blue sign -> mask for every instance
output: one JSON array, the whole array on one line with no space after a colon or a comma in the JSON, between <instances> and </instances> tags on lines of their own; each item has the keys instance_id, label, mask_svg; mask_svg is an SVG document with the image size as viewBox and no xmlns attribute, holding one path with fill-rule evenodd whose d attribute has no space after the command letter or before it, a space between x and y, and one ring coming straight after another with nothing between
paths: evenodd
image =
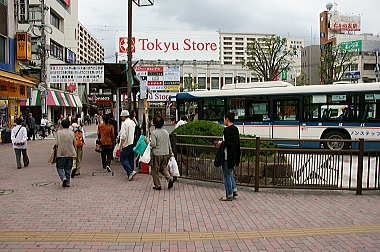
<instances>
[{"instance_id":1,"label":"blue sign","mask_svg":"<svg viewBox=\"0 0 380 252\"><path fill-rule=\"evenodd\" d=\"M347 72L345 75L346 78L351 79L359 79L360 77L360 72Z\"/></svg>"},{"instance_id":2,"label":"blue sign","mask_svg":"<svg viewBox=\"0 0 380 252\"><path fill-rule=\"evenodd\" d=\"M76 62L76 54L72 51L70 49L66 48L66 63L73 64L77 63Z\"/></svg>"}]
</instances>

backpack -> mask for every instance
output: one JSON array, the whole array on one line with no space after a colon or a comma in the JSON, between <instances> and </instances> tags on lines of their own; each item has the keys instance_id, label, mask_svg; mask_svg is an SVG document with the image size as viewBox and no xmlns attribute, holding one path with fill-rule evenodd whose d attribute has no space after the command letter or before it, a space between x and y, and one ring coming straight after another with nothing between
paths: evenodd
<instances>
[{"instance_id":1,"label":"backpack","mask_svg":"<svg viewBox=\"0 0 380 252\"><path fill-rule=\"evenodd\" d=\"M133 144L135 147L142 133L142 131L139 125L137 125L139 124L135 122L136 124L134 134L134 139Z\"/></svg>"},{"instance_id":2,"label":"backpack","mask_svg":"<svg viewBox=\"0 0 380 252\"><path fill-rule=\"evenodd\" d=\"M79 147L83 147L84 143L83 132L79 130L74 133L75 134L76 146Z\"/></svg>"}]
</instances>

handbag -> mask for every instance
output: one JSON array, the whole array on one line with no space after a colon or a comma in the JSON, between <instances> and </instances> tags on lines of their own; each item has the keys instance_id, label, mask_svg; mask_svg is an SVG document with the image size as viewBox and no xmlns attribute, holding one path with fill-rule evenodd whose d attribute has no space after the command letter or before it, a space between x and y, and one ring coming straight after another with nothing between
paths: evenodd
<instances>
[{"instance_id":1,"label":"handbag","mask_svg":"<svg viewBox=\"0 0 380 252\"><path fill-rule=\"evenodd\" d=\"M176 161L175 157L171 157L169 160L168 167L169 167L169 171L172 176L179 177L180 175L177 162Z\"/></svg>"},{"instance_id":2,"label":"handbag","mask_svg":"<svg viewBox=\"0 0 380 252\"><path fill-rule=\"evenodd\" d=\"M141 135L138 140L135 147L133 149L134 152L139 155L143 155L148 145L145 141L145 136Z\"/></svg>"},{"instance_id":3,"label":"handbag","mask_svg":"<svg viewBox=\"0 0 380 252\"><path fill-rule=\"evenodd\" d=\"M100 153L102 151L101 148L101 143L99 139L97 139L96 142L95 151Z\"/></svg>"},{"instance_id":4,"label":"handbag","mask_svg":"<svg viewBox=\"0 0 380 252\"><path fill-rule=\"evenodd\" d=\"M142 156L140 157L139 162L145 163L149 164L147 163L150 163L151 157L151 150L149 142Z\"/></svg>"},{"instance_id":5,"label":"handbag","mask_svg":"<svg viewBox=\"0 0 380 252\"><path fill-rule=\"evenodd\" d=\"M50 154L48 161L48 163L52 164L56 163L57 159L57 152L58 146L56 145L54 145Z\"/></svg>"}]
</instances>

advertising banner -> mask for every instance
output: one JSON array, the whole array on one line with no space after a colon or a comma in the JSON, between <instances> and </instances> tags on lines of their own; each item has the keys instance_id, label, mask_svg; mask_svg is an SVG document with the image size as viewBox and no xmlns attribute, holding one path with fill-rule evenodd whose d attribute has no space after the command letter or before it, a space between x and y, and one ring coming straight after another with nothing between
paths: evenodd
<instances>
[{"instance_id":1,"label":"advertising banner","mask_svg":"<svg viewBox=\"0 0 380 252\"><path fill-rule=\"evenodd\" d=\"M104 65L71 65L68 64L64 65L50 65L49 77L50 83L64 83L68 84L75 83L104 83Z\"/></svg>"},{"instance_id":2,"label":"advertising banner","mask_svg":"<svg viewBox=\"0 0 380 252\"><path fill-rule=\"evenodd\" d=\"M136 75L140 78L141 86L147 86L152 91L179 91L180 87L180 66L157 66L153 67L149 66L135 66Z\"/></svg>"},{"instance_id":3,"label":"advertising banner","mask_svg":"<svg viewBox=\"0 0 380 252\"><path fill-rule=\"evenodd\" d=\"M30 35L26 32L18 32L16 35L17 43L16 47L17 51L17 60L31 60L32 58L31 43L31 39Z\"/></svg>"},{"instance_id":4,"label":"advertising banner","mask_svg":"<svg viewBox=\"0 0 380 252\"><path fill-rule=\"evenodd\" d=\"M343 42L339 45L341 50L346 51L361 51L362 49L362 41L360 40L356 40L358 41L353 41Z\"/></svg>"},{"instance_id":5,"label":"advertising banner","mask_svg":"<svg viewBox=\"0 0 380 252\"><path fill-rule=\"evenodd\" d=\"M212 60L219 61L219 36L217 32L168 32L166 33L134 33L132 40L132 46L133 56L135 60L178 60ZM117 39L117 46L121 61L126 59L127 55L127 36L119 36Z\"/></svg>"},{"instance_id":6,"label":"advertising banner","mask_svg":"<svg viewBox=\"0 0 380 252\"><path fill-rule=\"evenodd\" d=\"M344 16L337 14L332 14L330 18L330 30L337 31L360 31L361 29L361 17L359 16Z\"/></svg>"}]
</instances>

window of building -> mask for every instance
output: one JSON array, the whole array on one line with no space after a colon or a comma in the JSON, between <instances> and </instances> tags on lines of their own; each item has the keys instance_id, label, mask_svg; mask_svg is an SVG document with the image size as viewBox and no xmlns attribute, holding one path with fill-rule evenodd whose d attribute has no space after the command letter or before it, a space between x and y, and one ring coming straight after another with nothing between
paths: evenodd
<instances>
[{"instance_id":1,"label":"window of building","mask_svg":"<svg viewBox=\"0 0 380 252\"><path fill-rule=\"evenodd\" d=\"M245 39L241 37L236 37L235 40L239 41L243 41Z\"/></svg>"},{"instance_id":2,"label":"window of building","mask_svg":"<svg viewBox=\"0 0 380 252\"><path fill-rule=\"evenodd\" d=\"M51 10L51 25L52 25L58 29L59 30L61 30L61 19L56 13Z\"/></svg>"},{"instance_id":3,"label":"window of building","mask_svg":"<svg viewBox=\"0 0 380 252\"><path fill-rule=\"evenodd\" d=\"M234 54L239 55L244 55L244 52L237 52Z\"/></svg>"},{"instance_id":4,"label":"window of building","mask_svg":"<svg viewBox=\"0 0 380 252\"><path fill-rule=\"evenodd\" d=\"M62 46L56 42L52 40L50 40L50 53L53 57L63 60L63 46Z\"/></svg>"},{"instance_id":5,"label":"window of building","mask_svg":"<svg viewBox=\"0 0 380 252\"><path fill-rule=\"evenodd\" d=\"M232 50L232 47L224 47L224 50Z\"/></svg>"},{"instance_id":6,"label":"window of building","mask_svg":"<svg viewBox=\"0 0 380 252\"><path fill-rule=\"evenodd\" d=\"M0 63L8 63L6 57L6 51L7 45L6 47L7 41L7 39L3 37L0 36Z\"/></svg>"},{"instance_id":7,"label":"window of building","mask_svg":"<svg viewBox=\"0 0 380 252\"><path fill-rule=\"evenodd\" d=\"M232 65L232 62L226 61L223 63L226 65Z\"/></svg>"},{"instance_id":8,"label":"window of building","mask_svg":"<svg viewBox=\"0 0 380 252\"><path fill-rule=\"evenodd\" d=\"M350 71L358 71L358 64L351 64L350 67Z\"/></svg>"},{"instance_id":9,"label":"window of building","mask_svg":"<svg viewBox=\"0 0 380 252\"><path fill-rule=\"evenodd\" d=\"M224 52L224 55L232 55L232 52Z\"/></svg>"},{"instance_id":10,"label":"window of building","mask_svg":"<svg viewBox=\"0 0 380 252\"><path fill-rule=\"evenodd\" d=\"M219 74L217 73L213 73L211 76L211 89L219 89Z\"/></svg>"},{"instance_id":11,"label":"window of building","mask_svg":"<svg viewBox=\"0 0 380 252\"><path fill-rule=\"evenodd\" d=\"M241 45L239 46L244 45L244 42L237 42L234 44L239 45Z\"/></svg>"},{"instance_id":12,"label":"window of building","mask_svg":"<svg viewBox=\"0 0 380 252\"><path fill-rule=\"evenodd\" d=\"M225 60L232 60L232 57L224 57Z\"/></svg>"},{"instance_id":13,"label":"window of building","mask_svg":"<svg viewBox=\"0 0 380 252\"><path fill-rule=\"evenodd\" d=\"M232 45L232 42L224 42L224 45Z\"/></svg>"},{"instance_id":14,"label":"window of building","mask_svg":"<svg viewBox=\"0 0 380 252\"><path fill-rule=\"evenodd\" d=\"M225 73L224 76L224 84L233 84L233 73Z\"/></svg>"},{"instance_id":15,"label":"window of building","mask_svg":"<svg viewBox=\"0 0 380 252\"><path fill-rule=\"evenodd\" d=\"M207 85L207 80L206 75L205 73L201 73L197 75L198 79L198 89L206 89Z\"/></svg>"},{"instance_id":16,"label":"window of building","mask_svg":"<svg viewBox=\"0 0 380 252\"><path fill-rule=\"evenodd\" d=\"M364 70L372 70L373 71L374 70L376 65L374 64L364 64Z\"/></svg>"},{"instance_id":17,"label":"window of building","mask_svg":"<svg viewBox=\"0 0 380 252\"><path fill-rule=\"evenodd\" d=\"M232 40L232 37L225 37L222 39L227 40Z\"/></svg>"},{"instance_id":18,"label":"window of building","mask_svg":"<svg viewBox=\"0 0 380 252\"><path fill-rule=\"evenodd\" d=\"M236 50L244 50L244 47L236 47Z\"/></svg>"},{"instance_id":19,"label":"window of building","mask_svg":"<svg viewBox=\"0 0 380 252\"><path fill-rule=\"evenodd\" d=\"M8 0L0 0L0 4L7 5L8 4Z\"/></svg>"},{"instance_id":20,"label":"window of building","mask_svg":"<svg viewBox=\"0 0 380 252\"><path fill-rule=\"evenodd\" d=\"M255 41L257 39L255 38L247 38L247 41Z\"/></svg>"}]
</instances>

